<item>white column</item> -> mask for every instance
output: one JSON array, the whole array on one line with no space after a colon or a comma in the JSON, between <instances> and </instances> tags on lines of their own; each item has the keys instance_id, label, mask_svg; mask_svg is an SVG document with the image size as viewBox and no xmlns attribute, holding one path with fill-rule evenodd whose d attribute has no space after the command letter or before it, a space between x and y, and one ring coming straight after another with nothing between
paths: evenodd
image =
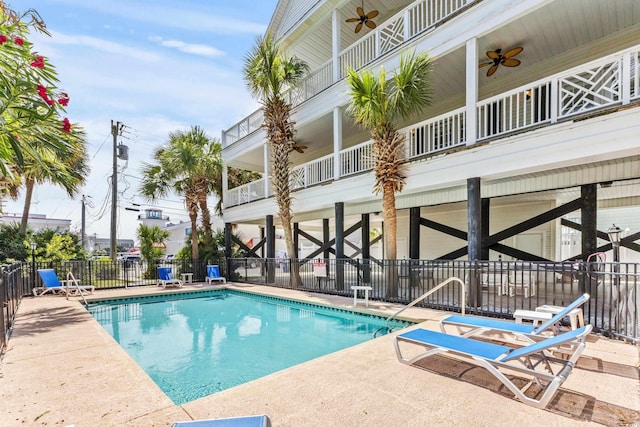
<instances>
[{"instance_id":1,"label":"white column","mask_svg":"<svg viewBox=\"0 0 640 427\"><path fill-rule=\"evenodd\" d=\"M263 146L263 151L264 173L264 192L265 198L268 198L270 194L270 181L269 177L270 173L269 147L269 144L265 142Z\"/></svg>"},{"instance_id":2,"label":"white column","mask_svg":"<svg viewBox=\"0 0 640 427\"><path fill-rule=\"evenodd\" d=\"M478 43L476 38L472 38L466 42L466 124L465 128L466 132L466 146L475 145L477 136L477 116L476 107L478 100Z\"/></svg>"},{"instance_id":3,"label":"white column","mask_svg":"<svg viewBox=\"0 0 640 427\"><path fill-rule=\"evenodd\" d=\"M333 110L333 134L334 156L334 180L338 180L340 177L340 152L342 148L342 113L340 107L335 107Z\"/></svg>"},{"instance_id":4,"label":"white column","mask_svg":"<svg viewBox=\"0 0 640 427\"><path fill-rule=\"evenodd\" d=\"M335 8L332 13L332 60L333 82L334 84L340 80L339 54L340 50L340 21L338 18L338 12Z\"/></svg>"},{"instance_id":5,"label":"white column","mask_svg":"<svg viewBox=\"0 0 640 427\"><path fill-rule=\"evenodd\" d=\"M222 207L224 210L225 206L226 203L224 202L228 200L227 192L228 194L228 170L226 164L223 163L222 172L222 178L223 200Z\"/></svg>"}]
</instances>

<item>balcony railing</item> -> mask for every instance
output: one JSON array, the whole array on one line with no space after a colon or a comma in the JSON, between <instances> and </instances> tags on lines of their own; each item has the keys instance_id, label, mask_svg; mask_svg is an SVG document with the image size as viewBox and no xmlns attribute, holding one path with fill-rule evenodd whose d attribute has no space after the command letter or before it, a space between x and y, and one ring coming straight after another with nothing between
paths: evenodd
<instances>
[{"instance_id":1,"label":"balcony railing","mask_svg":"<svg viewBox=\"0 0 640 427\"><path fill-rule=\"evenodd\" d=\"M338 54L339 74L339 80L345 78L348 68L358 70L395 49L447 19L475 0L420 0L413 3L381 24L375 29ZM336 82L333 77L333 60L331 59L307 76L299 86L288 91L285 97L292 106L296 106L316 95ZM247 135L259 129L262 123L262 109L228 129L223 135L223 147L227 147Z\"/></svg>"},{"instance_id":2,"label":"balcony railing","mask_svg":"<svg viewBox=\"0 0 640 427\"><path fill-rule=\"evenodd\" d=\"M477 140L485 140L567 120L572 120L575 116L599 112L640 100L640 45L523 86L479 102L476 107L477 119ZM408 160L436 155L467 144L466 109L462 107L444 114L409 126L399 130L405 137L405 153ZM292 189L297 189L371 170L374 166L371 140L340 151L340 177L334 177L333 153L292 169ZM229 207L248 202L234 194L229 195L224 207ZM228 193L241 191L239 186Z\"/></svg>"}]
</instances>

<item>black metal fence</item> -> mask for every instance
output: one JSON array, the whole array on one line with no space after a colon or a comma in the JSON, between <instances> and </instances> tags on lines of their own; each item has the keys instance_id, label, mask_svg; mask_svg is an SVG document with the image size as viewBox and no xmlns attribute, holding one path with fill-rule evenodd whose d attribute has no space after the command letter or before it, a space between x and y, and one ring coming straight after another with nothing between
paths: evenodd
<instances>
[{"instance_id":1,"label":"black metal fence","mask_svg":"<svg viewBox=\"0 0 640 427\"><path fill-rule=\"evenodd\" d=\"M464 304L468 313L494 317L513 318L514 311L520 309L533 310L542 305L565 306L584 292L592 297L584 308L585 321L604 334L636 343L640 342L638 307L640 303L640 264L592 262L541 262L405 260L320 259L312 260L234 258L226 260L176 260L169 262L155 262L69 261L38 263L22 262L0 268L1 331L0 354L5 349L17 308L22 297L32 295L33 288L43 286L36 269L53 268L63 280L70 271L82 285L91 285L98 289L110 289L157 284L157 267L171 266L176 278L183 273L192 273L194 282L204 282L206 275L206 265L219 264L222 275L231 281L282 287L345 296L353 296L352 286L364 285L371 286L370 299L405 304L411 302L450 277L458 277L465 282L465 291L455 285L447 286L428 297L418 305L424 307L458 312Z\"/></svg>"},{"instance_id":2,"label":"black metal fence","mask_svg":"<svg viewBox=\"0 0 640 427\"><path fill-rule=\"evenodd\" d=\"M21 299L24 294L30 290L28 282L24 279L23 274L22 263L14 263L16 264L0 266L0 300L2 304L2 308L0 311L0 325L1 329L0 346L0 355L4 352L10 335L17 310Z\"/></svg>"},{"instance_id":3,"label":"black metal fence","mask_svg":"<svg viewBox=\"0 0 640 427\"><path fill-rule=\"evenodd\" d=\"M640 286L640 264L627 263L579 262L470 261L325 259L309 260L236 258L228 260L228 278L235 281L297 289L346 296L354 295L351 286L366 285L371 286L370 299L407 304L450 277L458 277L466 283L464 293L458 285L452 284L427 297L419 306L442 310L459 311L464 303L468 312L486 316L513 318L514 311L520 309L533 310L542 305L565 306L583 293L589 293L591 297L584 309L585 321L591 324L599 331L610 336L639 343L640 333L638 313Z\"/></svg>"}]
</instances>

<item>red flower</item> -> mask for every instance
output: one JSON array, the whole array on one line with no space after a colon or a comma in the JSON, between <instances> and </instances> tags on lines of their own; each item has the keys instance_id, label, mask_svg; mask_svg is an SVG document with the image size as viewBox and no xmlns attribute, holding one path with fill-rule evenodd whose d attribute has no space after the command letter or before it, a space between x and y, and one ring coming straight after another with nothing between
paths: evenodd
<instances>
[{"instance_id":1,"label":"red flower","mask_svg":"<svg viewBox=\"0 0 640 427\"><path fill-rule=\"evenodd\" d=\"M69 102L70 99L67 93L63 92L61 92L58 99L58 103L62 106L67 106Z\"/></svg>"},{"instance_id":2,"label":"red flower","mask_svg":"<svg viewBox=\"0 0 640 427\"><path fill-rule=\"evenodd\" d=\"M71 123L70 123L68 118L65 118L62 120L63 126L62 130L66 132L70 132L71 128Z\"/></svg>"},{"instance_id":3,"label":"red flower","mask_svg":"<svg viewBox=\"0 0 640 427\"><path fill-rule=\"evenodd\" d=\"M44 58L41 56L36 56L34 60L31 64L32 67L39 68L44 68Z\"/></svg>"},{"instance_id":4,"label":"red flower","mask_svg":"<svg viewBox=\"0 0 640 427\"><path fill-rule=\"evenodd\" d=\"M14 40L14 42L18 45L22 46L24 41L23 40L22 38L18 37L17 36Z\"/></svg>"},{"instance_id":5,"label":"red flower","mask_svg":"<svg viewBox=\"0 0 640 427\"><path fill-rule=\"evenodd\" d=\"M5 43L6 41L7 43L7 37L5 35L1 35L0 33L0 45Z\"/></svg>"},{"instance_id":6,"label":"red flower","mask_svg":"<svg viewBox=\"0 0 640 427\"><path fill-rule=\"evenodd\" d=\"M38 93L49 106L55 105L55 101L49 98L46 87L42 85L37 85L37 91Z\"/></svg>"}]
</instances>

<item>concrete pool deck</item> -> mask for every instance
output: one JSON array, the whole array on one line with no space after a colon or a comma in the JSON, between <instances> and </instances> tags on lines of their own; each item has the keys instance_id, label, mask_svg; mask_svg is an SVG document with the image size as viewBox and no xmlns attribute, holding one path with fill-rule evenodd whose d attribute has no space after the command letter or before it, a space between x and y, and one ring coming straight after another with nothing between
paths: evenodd
<instances>
[{"instance_id":1,"label":"concrete pool deck","mask_svg":"<svg viewBox=\"0 0 640 427\"><path fill-rule=\"evenodd\" d=\"M7 351L0 362L0 426L167 426L177 421L249 415L268 414L274 427L293 426L415 426L439 425L508 426L519 425L569 426L585 424L640 425L640 386L638 377L639 355L637 346L591 335L582 358L547 409L539 410L518 402L482 369L440 358L434 366L405 366L398 361L389 335L307 362L262 378L177 407L92 317L75 298L68 301L59 295L22 299ZM348 308L353 308L353 298L242 284L229 284L231 288ZM92 297L97 299L177 291L156 286L95 292ZM409 317L423 321L422 327L437 329L437 322L449 313L413 308L404 313ZM370 300L368 310L358 304L358 310L387 314L395 312L400 306ZM202 283L183 287L188 291L203 289Z\"/></svg>"}]
</instances>

